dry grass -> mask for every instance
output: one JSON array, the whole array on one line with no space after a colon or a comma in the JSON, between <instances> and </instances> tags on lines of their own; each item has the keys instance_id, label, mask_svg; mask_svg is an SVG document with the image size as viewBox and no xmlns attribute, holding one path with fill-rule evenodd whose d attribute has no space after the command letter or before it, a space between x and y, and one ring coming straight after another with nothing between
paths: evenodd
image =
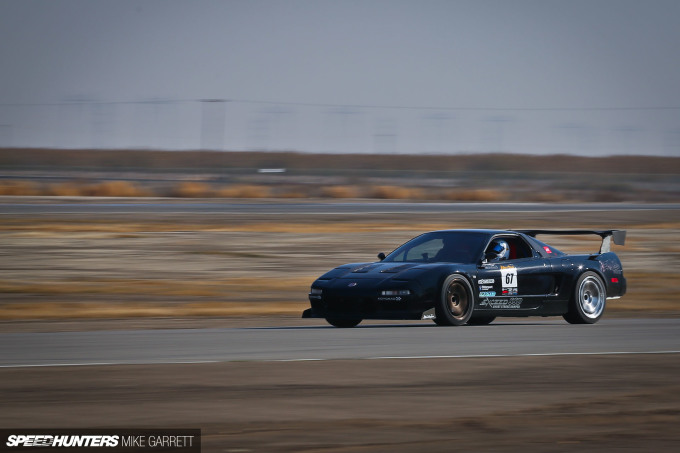
<instances>
[{"instance_id":1,"label":"dry grass","mask_svg":"<svg viewBox=\"0 0 680 453\"><path fill-rule=\"evenodd\" d=\"M73 181L44 185L39 185L30 181L6 181L0 184L0 195L9 196L54 196L139 197L161 196L163 192L141 184L128 181L115 180L96 183L86 183L78 181ZM167 192L170 196L184 198L203 198L212 197L235 198L267 198L272 194L269 187L261 185L245 185L239 184L223 187L218 187L206 183L190 181L178 182ZM299 193L290 197L307 197L308 193ZM287 198L285 192L281 197Z\"/></svg>"},{"instance_id":2,"label":"dry grass","mask_svg":"<svg viewBox=\"0 0 680 453\"><path fill-rule=\"evenodd\" d=\"M0 293L17 296L38 296L52 301L44 302L33 300L0 303L0 320L33 319L110 318L145 317L241 316L298 315L307 307L304 297L305 292L315 277L269 278L265 280L254 278L228 278L220 280L186 280L102 279L98 280L37 282L33 281L0 281ZM99 296L110 296L110 301L87 300ZM164 299L180 300L178 302L158 302ZM73 301L63 302L64 297ZM253 288L259 288L254 294Z\"/></svg>"},{"instance_id":3,"label":"dry grass","mask_svg":"<svg viewBox=\"0 0 680 453\"><path fill-rule=\"evenodd\" d=\"M677 295L677 286L678 274L667 273L625 272L628 285L628 291L626 295L620 299L608 302L607 311L625 311L643 314L656 313L675 313L680 311L680 299Z\"/></svg>"},{"instance_id":4,"label":"dry grass","mask_svg":"<svg viewBox=\"0 0 680 453\"><path fill-rule=\"evenodd\" d=\"M0 195L11 196L65 196L72 197L83 196L87 197L91 196L102 197L147 197L160 195L150 188L143 185L127 181L115 180L113 181L105 181L94 183L88 183L81 181L71 181L59 183L47 184L37 184L30 181L6 181L0 184ZM186 190L180 184L175 191Z\"/></svg>"},{"instance_id":5,"label":"dry grass","mask_svg":"<svg viewBox=\"0 0 680 453\"><path fill-rule=\"evenodd\" d=\"M426 199L425 193L423 189L415 187L392 186L386 185L382 185L378 186L367 187L368 198L383 199L404 199L419 200Z\"/></svg>"},{"instance_id":6,"label":"dry grass","mask_svg":"<svg viewBox=\"0 0 680 453\"><path fill-rule=\"evenodd\" d=\"M0 292L6 294L36 294L48 296L65 295L94 295L101 294L124 295L169 296L196 297L223 297L236 294L252 292L253 288L262 288L263 280L259 278L228 278L217 280L172 280L126 279L109 279L69 281L14 281L0 280ZM267 290L277 292L294 291L307 288L315 278L315 276L291 278L267 278L266 283Z\"/></svg>"},{"instance_id":7,"label":"dry grass","mask_svg":"<svg viewBox=\"0 0 680 453\"><path fill-rule=\"evenodd\" d=\"M349 199L354 198L358 198L361 193L359 189L355 186L339 185L334 186L329 186L321 188L321 196L324 198Z\"/></svg>"},{"instance_id":8,"label":"dry grass","mask_svg":"<svg viewBox=\"0 0 680 453\"><path fill-rule=\"evenodd\" d=\"M243 198L250 199L267 198L271 196L271 191L269 187L261 185L248 185L238 184L225 187L220 189L216 192L216 196L224 198Z\"/></svg>"},{"instance_id":9,"label":"dry grass","mask_svg":"<svg viewBox=\"0 0 680 453\"><path fill-rule=\"evenodd\" d=\"M161 189L148 185L126 181L105 181L97 183L85 183L81 181L73 181L50 184L39 184L29 181L6 181L0 184L0 196L53 196L76 197L80 196L115 197L151 197L168 196L182 198L223 198L246 199L278 198L287 199L304 199L317 197L339 199L352 199L361 198L395 200L436 200L458 202L500 202L510 200L509 194L493 189L459 189L443 190L436 188L387 185L373 185L362 183L321 187L315 185L271 186L260 184L235 184L224 186L194 181L175 182L169 189ZM551 192L532 193L522 195L526 200L557 202L565 200L564 195ZM597 194L591 195L597 198Z\"/></svg>"},{"instance_id":10,"label":"dry grass","mask_svg":"<svg viewBox=\"0 0 680 453\"><path fill-rule=\"evenodd\" d=\"M499 202L506 201L508 198L506 194L498 190L490 189L454 189L446 192L442 198L449 201L458 201L481 202Z\"/></svg>"},{"instance_id":11,"label":"dry grass","mask_svg":"<svg viewBox=\"0 0 680 453\"><path fill-rule=\"evenodd\" d=\"M314 191L315 191L313 187L284 187L286 186L280 188L275 194L275 198L290 199L300 199L313 198Z\"/></svg>"},{"instance_id":12,"label":"dry grass","mask_svg":"<svg viewBox=\"0 0 680 453\"><path fill-rule=\"evenodd\" d=\"M90 196L109 197L146 197L152 195L151 191L141 188L140 186L128 181L108 181L88 186L85 193Z\"/></svg>"},{"instance_id":13,"label":"dry grass","mask_svg":"<svg viewBox=\"0 0 680 453\"><path fill-rule=\"evenodd\" d=\"M72 182L67 182L65 183L53 184L47 187L42 195L55 196L83 196L85 192L85 187L83 184L79 184Z\"/></svg>"},{"instance_id":14,"label":"dry grass","mask_svg":"<svg viewBox=\"0 0 680 453\"><path fill-rule=\"evenodd\" d=\"M213 191L210 186L204 183L194 182L181 182L171 191L171 195L175 197L190 198L200 198L213 196Z\"/></svg>"},{"instance_id":15,"label":"dry grass","mask_svg":"<svg viewBox=\"0 0 680 453\"><path fill-rule=\"evenodd\" d=\"M202 302L178 304L168 304L141 302L109 303L103 302L47 302L43 303L8 303L0 305L0 320L10 321L15 320L37 319L54 320L60 319L107 318L162 317L180 318L191 317L265 316L298 315L306 308L308 304L297 302L271 302L256 304L250 304L227 302Z\"/></svg>"},{"instance_id":16,"label":"dry grass","mask_svg":"<svg viewBox=\"0 0 680 453\"><path fill-rule=\"evenodd\" d=\"M39 185L33 182L29 181L17 181L10 180L0 183L0 195L5 196L33 196L41 194L41 191Z\"/></svg>"}]
</instances>

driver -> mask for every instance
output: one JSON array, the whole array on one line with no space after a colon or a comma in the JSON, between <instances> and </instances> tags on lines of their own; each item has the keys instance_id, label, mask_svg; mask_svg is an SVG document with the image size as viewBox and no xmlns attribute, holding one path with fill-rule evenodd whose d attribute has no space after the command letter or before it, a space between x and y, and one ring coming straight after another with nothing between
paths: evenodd
<instances>
[{"instance_id":1,"label":"driver","mask_svg":"<svg viewBox=\"0 0 680 453\"><path fill-rule=\"evenodd\" d=\"M493 253L495 256L490 261L496 261L507 260L509 257L510 248L508 244L505 240L497 239L492 242L490 249L490 253Z\"/></svg>"}]
</instances>

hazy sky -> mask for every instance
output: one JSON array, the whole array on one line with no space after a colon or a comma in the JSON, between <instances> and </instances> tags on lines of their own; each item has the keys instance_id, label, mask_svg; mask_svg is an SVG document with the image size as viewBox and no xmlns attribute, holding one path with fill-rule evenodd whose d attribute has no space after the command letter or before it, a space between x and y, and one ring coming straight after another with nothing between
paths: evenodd
<instances>
[{"instance_id":1,"label":"hazy sky","mask_svg":"<svg viewBox=\"0 0 680 453\"><path fill-rule=\"evenodd\" d=\"M680 0L357 0L0 0L0 104L49 103L77 99L101 101L136 101L155 98L188 100L210 98L303 103L425 107L534 109L539 108L680 107ZM664 113L676 117L675 127L680 127L680 109Z\"/></svg>"}]
</instances>

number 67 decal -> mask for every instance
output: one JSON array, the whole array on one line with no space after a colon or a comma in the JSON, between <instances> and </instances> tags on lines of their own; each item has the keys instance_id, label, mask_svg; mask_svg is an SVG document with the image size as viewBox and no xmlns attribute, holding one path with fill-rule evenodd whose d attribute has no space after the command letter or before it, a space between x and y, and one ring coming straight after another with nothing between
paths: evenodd
<instances>
[{"instance_id":1,"label":"number 67 decal","mask_svg":"<svg viewBox=\"0 0 680 453\"><path fill-rule=\"evenodd\" d=\"M517 269L512 265L507 265L505 266L501 266L501 279L503 290L503 295L508 295L517 294Z\"/></svg>"}]
</instances>

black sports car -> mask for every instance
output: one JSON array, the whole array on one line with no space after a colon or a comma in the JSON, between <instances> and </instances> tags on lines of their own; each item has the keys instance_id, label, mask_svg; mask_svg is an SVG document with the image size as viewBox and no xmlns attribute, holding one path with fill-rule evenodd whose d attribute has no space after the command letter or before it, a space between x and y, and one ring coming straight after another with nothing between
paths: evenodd
<instances>
[{"instance_id":1,"label":"black sports car","mask_svg":"<svg viewBox=\"0 0 680 453\"><path fill-rule=\"evenodd\" d=\"M562 316L571 324L591 324L597 322L604 312L606 299L620 298L627 290L620 259L610 250L612 241L618 245L624 245L626 232L621 230L594 231L576 230L557 231L541 230L508 231L490 230L445 230L425 233L407 242L386 256L382 253L378 255L380 262L347 264L336 268L320 277L312 284L309 296L311 307L303 312L303 318L323 318L336 327L354 327L364 319L431 319L438 325L488 324L499 316ZM584 255L568 255L536 239L539 234L573 235L594 234L602 237L600 252Z\"/></svg>"}]
</instances>

